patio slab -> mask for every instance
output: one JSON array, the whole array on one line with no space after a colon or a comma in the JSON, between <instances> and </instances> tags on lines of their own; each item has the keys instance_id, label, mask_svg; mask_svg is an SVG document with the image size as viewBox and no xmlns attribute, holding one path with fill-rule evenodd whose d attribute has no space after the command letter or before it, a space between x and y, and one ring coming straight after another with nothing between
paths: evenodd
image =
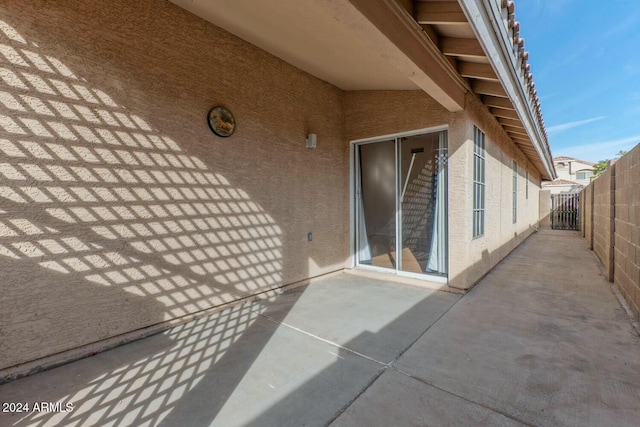
<instances>
[{"instance_id":1,"label":"patio slab","mask_svg":"<svg viewBox=\"0 0 640 427\"><path fill-rule=\"evenodd\" d=\"M13 414L0 413L0 425L38 426L57 425L113 425L222 426L245 425L268 426L326 425L339 414L380 375L388 363L404 351L461 296L345 274L341 274L304 287L292 289L282 294L227 309L167 331L85 359L0 386L0 402L59 402L73 404L73 412Z\"/></svg>"},{"instance_id":2,"label":"patio slab","mask_svg":"<svg viewBox=\"0 0 640 427\"><path fill-rule=\"evenodd\" d=\"M391 369L386 372L332 424L332 427L387 426L480 426L513 427L525 425L501 414L409 377Z\"/></svg>"},{"instance_id":3,"label":"patio slab","mask_svg":"<svg viewBox=\"0 0 640 427\"><path fill-rule=\"evenodd\" d=\"M285 293L265 306L266 310L259 311L265 316L362 354L384 363L390 363L405 350L456 302L460 299L461 295L399 284L350 274L341 274L319 284L295 289Z\"/></svg>"},{"instance_id":4,"label":"patio slab","mask_svg":"<svg viewBox=\"0 0 640 427\"><path fill-rule=\"evenodd\" d=\"M0 426L94 426L272 426L373 425L636 426L640 411L640 339L604 279L599 264L577 233L542 231L529 238L464 297L457 295L348 274L338 275L270 297L235 306L113 350L0 386L0 402L29 402L32 410L26 413L0 413ZM73 412L33 410L33 405L42 401L73 405Z\"/></svg>"},{"instance_id":5,"label":"patio slab","mask_svg":"<svg viewBox=\"0 0 640 427\"><path fill-rule=\"evenodd\" d=\"M640 340L603 277L597 262L575 232L540 232L527 241L491 272L478 287L468 294L406 352L393 367L407 374L461 397L533 425L576 426L637 426L640 418ZM547 258L548 262L543 264L531 261ZM531 267L525 268L527 260Z\"/></svg>"}]
</instances>

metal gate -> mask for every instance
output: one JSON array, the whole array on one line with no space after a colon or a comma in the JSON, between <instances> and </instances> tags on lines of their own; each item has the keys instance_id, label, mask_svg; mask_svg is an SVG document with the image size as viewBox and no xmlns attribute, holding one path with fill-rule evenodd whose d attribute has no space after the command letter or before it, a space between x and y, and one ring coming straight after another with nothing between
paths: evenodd
<instances>
[{"instance_id":1,"label":"metal gate","mask_svg":"<svg viewBox=\"0 0 640 427\"><path fill-rule=\"evenodd\" d=\"M555 194L551 195L551 229L568 230L580 230L580 193L574 193L572 194Z\"/></svg>"}]
</instances>

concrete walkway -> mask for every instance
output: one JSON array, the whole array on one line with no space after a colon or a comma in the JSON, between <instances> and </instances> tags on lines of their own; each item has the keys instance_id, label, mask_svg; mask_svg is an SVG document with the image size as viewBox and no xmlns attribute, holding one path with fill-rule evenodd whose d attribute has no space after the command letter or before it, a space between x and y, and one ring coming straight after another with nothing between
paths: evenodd
<instances>
[{"instance_id":1,"label":"concrete walkway","mask_svg":"<svg viewBox=\"0 0 640 427\"><path fill-rule=\"evenodd\" d=\"M640 340L602 274L596 258L576 233L540 231L518 248L465 297L344 274L242 306L238 306L105 353L0 386L0 402L29 403L29 413L0 413L0 426L160 425L165 426L303 426L321 425L350 426L495 426L638 426L640 422ZM73 411L45 412L40 402L73 404Z\"/></svg>"}]
</instances>

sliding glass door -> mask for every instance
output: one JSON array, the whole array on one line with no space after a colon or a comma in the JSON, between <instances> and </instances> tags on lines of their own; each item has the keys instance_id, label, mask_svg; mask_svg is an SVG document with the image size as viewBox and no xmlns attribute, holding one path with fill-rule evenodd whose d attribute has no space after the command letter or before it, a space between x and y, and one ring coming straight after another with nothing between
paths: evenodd
<instances>
[{"instance_id":1,"label":"sliding glass door","mask_svg":"<svg viewBox=\"0 0 640 427\"><path fill-rule=\"evenodd\" d=\"M356 144L356 233L357 261L359 265L405 273L422 275L426 274L447 277L447 131L440 131L390 139L369 141Z\"/></svg>"}]
</instances>

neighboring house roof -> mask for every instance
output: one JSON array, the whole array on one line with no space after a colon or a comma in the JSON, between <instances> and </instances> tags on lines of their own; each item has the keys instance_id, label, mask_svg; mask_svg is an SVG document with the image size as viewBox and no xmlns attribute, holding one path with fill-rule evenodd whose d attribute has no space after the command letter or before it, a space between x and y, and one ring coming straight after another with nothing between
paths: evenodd
<instances>
[{"instance_id":1,"label":"neighboring house roof","mask_svg":"<svg viewBox=\"0 0 640 427\"><path fill-rule=\"evenodd\" d=\"M566 156L557 156L559 157L554 157L553 160L554 163L558 162L567 161L573 161L582 163L588 165L595 166L595 163L590 162Z\"/></svg>"},{"instance_id":2,"label":"neighboring house roof","mask_svg":"<svg viewBox=\"0 0 640 427\"><path fill-rule=\"evenodd\" d=\"M568 180L564 179L556 179L552 181L547 181L542 183L543 186L547 186L574 185L583 186L583 185L575 181Z\"/></svg>"},{"instance_id":3,"label":"neighboring house roof","mask_svg":"<svg viewBox=\"0 0 640 427\"><path fill-rule=\"evenodd\" d=\"M235 0L198 1L170 0L180 6L286 61L344 90L388 90L421 89L449 111L464 111L467 94L472 93L479 98L511 139L546 180L557 178L538 97L520 30L520 25L515 19L515 6L512 1L502 0L483 1L479 0L404 1L392 0L274 0L267 2L252 2L250 7Z\"/></svg>"}]
</instances>

